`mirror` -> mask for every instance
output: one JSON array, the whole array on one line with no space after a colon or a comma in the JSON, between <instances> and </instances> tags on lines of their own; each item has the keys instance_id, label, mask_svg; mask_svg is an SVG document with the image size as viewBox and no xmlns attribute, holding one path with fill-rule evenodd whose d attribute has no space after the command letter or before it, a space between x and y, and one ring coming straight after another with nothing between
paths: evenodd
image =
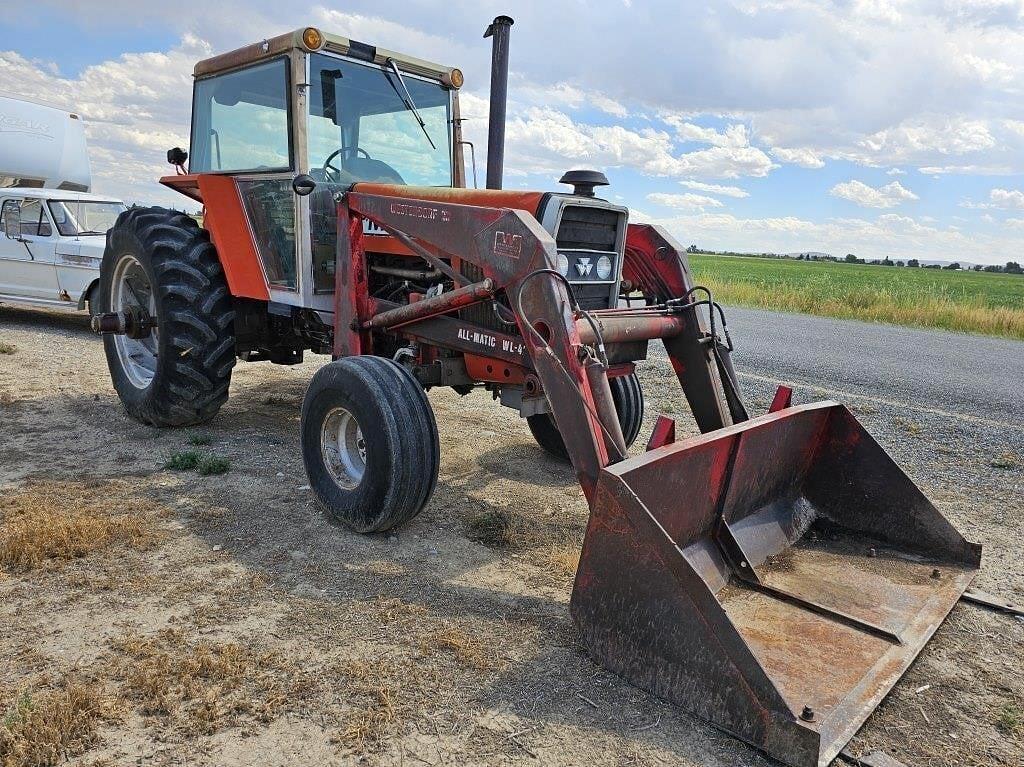
<instances>
[{"instance_id":1,"label":"mirror","mask_svg":"<svg viewBox=\"0 0 1024 767\"><path fill-rule=\"evenodd\" d=\"M21 219L21 213L20 202L9 200L4 202L2 210L2 216L3 226L5 233L8 238L22 240Z\"/></svg>"},{"instance_id":2,"label":"mirror","mask_svg":"<svg viewBox=\"0 0 1024 767\"><path fill-rule=\"evenodd\" d=\"M299 174L293 179L292 186L293 191L298 195L302 196L306 196L313 192L316 186L315 180L309 174Z\"/></svg>"}]
</instances>

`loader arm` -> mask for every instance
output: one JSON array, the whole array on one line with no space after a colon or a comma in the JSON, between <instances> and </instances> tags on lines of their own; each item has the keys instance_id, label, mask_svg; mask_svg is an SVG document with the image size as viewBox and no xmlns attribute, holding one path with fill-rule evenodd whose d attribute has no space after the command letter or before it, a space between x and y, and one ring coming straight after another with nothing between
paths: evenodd
<instances>
[{"instance_id":1,"label":"loader arm","mask_svg":"<svg viewBox=\"0 0 1024 767\"><path fill-rule=\"evenodd\" d=\"M610 462L604 431L617 422L609 394L595 398L592 386L608 386L606 377L586 375L587 348L580 339L566 286L554 271L556 264L555 242L531 215L515 210L410 199L352 191L338 204L339 266L337 273L336 356L369 352L367 332L375 323L387 322L386 314L400 309L383 301L358 299L366 272L361 240L361 219L365 218L413 246L425 259L457 258L478 266L487 282L453 303L450 294L417 302L413 315L407 312L391 327L400 327L405 334L444 346L460 345L478 353L511 352L517 363L534 373L566 444L577 477L588 499L592 496L600 470ZM516 310L519 338L510 337L446 316L464 305L492 298L499 291L505 291Z\"/></svg>"}]
</instances>

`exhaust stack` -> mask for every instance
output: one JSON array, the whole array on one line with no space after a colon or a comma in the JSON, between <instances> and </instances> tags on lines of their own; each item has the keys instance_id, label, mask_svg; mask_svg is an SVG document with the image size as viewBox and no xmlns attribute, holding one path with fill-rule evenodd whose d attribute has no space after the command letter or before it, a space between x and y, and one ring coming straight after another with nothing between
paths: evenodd
<instances>
[{"instance_id":1,"label":"exhaust stack","mask_svg":"<svg viewBox=\"0 0 1024 767\"><path fill-rule=\"evenodd\" d=\"M509 16L502 15L496 17L486 30L483 37L493 37L489 111L489 123L486 180L486 187L490 189L502 189L506 117L510 28L515 21Z\"/></svg>"}]
</instances>

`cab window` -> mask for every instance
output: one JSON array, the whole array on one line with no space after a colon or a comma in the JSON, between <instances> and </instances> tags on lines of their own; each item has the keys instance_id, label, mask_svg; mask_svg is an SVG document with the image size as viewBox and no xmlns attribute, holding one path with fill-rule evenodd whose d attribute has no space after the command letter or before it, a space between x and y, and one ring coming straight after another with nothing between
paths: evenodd
<instances>
[{"instance_id":1,"label":"cab window","mask_svg":"<svg viewBox=\"0 0 1024 767\"><path fill-rule=\"evenodd\" d=\"M190 163L190 172L284 171L291 168L288 59L280 58L237 71L196 81L194 92Z\"/></svg>"}]
</instances>

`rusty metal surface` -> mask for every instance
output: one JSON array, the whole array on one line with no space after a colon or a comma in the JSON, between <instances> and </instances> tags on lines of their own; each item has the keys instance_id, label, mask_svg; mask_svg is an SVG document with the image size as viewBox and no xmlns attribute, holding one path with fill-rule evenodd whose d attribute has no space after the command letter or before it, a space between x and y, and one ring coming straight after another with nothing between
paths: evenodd
<instances>
[{"instance_id":1,"label":"rusty metal surface","mask_svg":"<svg viewBox=\"0 0 1024 767\"><path fill-rule=\"evenodd\" d=\"M974 604L980 605L999 612L1017 616L1024 616L1024 607L1018 604L997 596L975 589L970 589L963 594L961 598Z\"/></svg>"},{"instance_id":2,"label":"rusty metal surface","mask_svg":"<svg viewBox=\"0 0 1024 767\"><path fill-rule=\"evenodd\" d=\"M980 546L966 542L841 405L821 403L787 408L732 427L660 447L603 470L598 484L571 603L572 613L590 652L606 667L796 767L820 767L830 762L901 676L966 589L980 564Z\"/></svg>"},{"instance_id":3,"label":"rusty metal surface","mask_svg":"<svg viewBox=\"0 0 1024 767\"><path fill-rule=\"evenodd\" d=\"M415 321L450 312L487 299L493 296L493 284L491 280L486 279L481 282L459 288L432 298L428 298L374 314L371 318L363 323L364 328L382 329L389 328L393 329Z\"/></svg>"}]
</instances>

